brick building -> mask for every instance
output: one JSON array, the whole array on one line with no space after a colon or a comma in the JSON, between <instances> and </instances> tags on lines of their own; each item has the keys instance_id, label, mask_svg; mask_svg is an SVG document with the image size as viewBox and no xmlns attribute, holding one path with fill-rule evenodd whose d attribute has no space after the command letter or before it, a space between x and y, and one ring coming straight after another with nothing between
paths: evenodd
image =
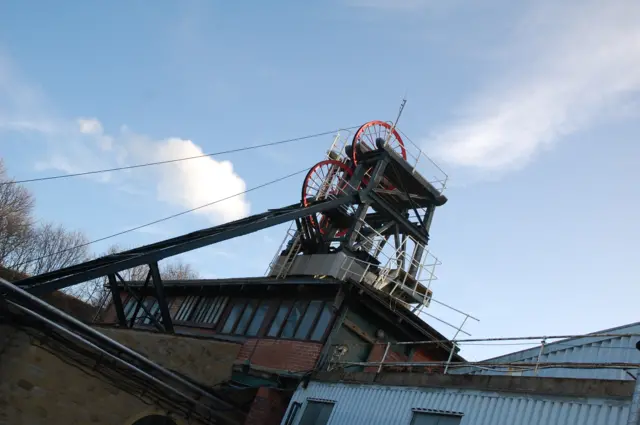
<instances>
[{"instance_id":1,"label":"brick building","mask_svg":"<svg viewBox=\"0 0 640 425\"><path fill-rule=\"evenodd\" d=\"M405 146L394 126L377 120L364 124L342 149L335 139L326 159L313 166L303 181L301 201L295 204L112 255L16 282L20 290L7 285L10 316L22 325L36 327L45 337L66 335L68 341L88 338L95 342L88 359L101 365L97 352L109 357L108 377L122 358L127 358L124 366L134 373L119 373L118 385L145 376L145 385L158 397L150 404L164 407L164 415L191 423L279 424L294 391L313 371L325 369L339 361L347 371L376 372L363 364L372 361L461 361L456 346L422 319L420 313L432 303L433 270L438 263L426 247L435 210L448 201L442 193L446 183L446 174L429 182L417 167L431 164L416 147ZM162 259L287 222L292 224L265 277L179 281L163 280L157 264ZM105 275L111 292L111 302L93 328L78 325L33 298ZM26 369L8 370L8 380L16 391L22 379L40 382L29 374L36 357L24 356ZM118 272L145 264L150 268L145 282L125 282ZM199 371L203 364L215 369L217 374L229 373L222 382ZM53 362L50 367L56 379L66 376L66 366ZM177 365L155 354L156 344L177 360ZM208 346L226 353L220 361L207 357ZM165 420L152 416L134 418L135 425L148 425L155 420ZM148 346L132 351L142 334L150 341ZM129 394L145 391L140 381ZM414 345L390 344L400 341L423 341ZM115 343L116 336L128 340L123 346ZM130 407L126 413L137 416L138 407ZM98 399L116 401L106 393ZM42 417L29 423L49 423ZM181 399L167 398L167 391ZM70 399L63 397L59 402L66 405ZM61 321L70 329L58 329ZM114 333L108 340L102 334Z\"/></svg>"},{"instance_id":2,"label":"brick building","mask_svg":"<svg viewBox=\"0 0 640 425\"><path fill-rule=\"evenodd\" d=\"M315 370L325 367L332 356L340 356L341 360L356 362L379 361L384 354L387 362L408 361L447 360L453 347L445 343L410 346L405 350L396 346L385 354L385 343L400 341L442 341L447 339L421 319L387 295L365 285L344 282L329 278L291 277L285 282L266 277L239 279L179 281L165 281L164 286L176 335L186 335L239 344L240 348L233 363L232 384L243 388L260 388L257 396L268 400L269 409L279 412L272 423L279 423L293 391L301 380ZM127 282L125 286L137 293L135 297L122 290L121 295L127 322L136 329L156 330L143 308L136 309L139 299L151 314L160 319L158 304L150 288L144 290L144 282ZM119 326L113 306L104 315L104 325ZM271 423L264 418L249 423ZM354 365L350 369L356 371L364 368ZM253 409L249 417L257 417Z\"/></svg>"}]
</instances>

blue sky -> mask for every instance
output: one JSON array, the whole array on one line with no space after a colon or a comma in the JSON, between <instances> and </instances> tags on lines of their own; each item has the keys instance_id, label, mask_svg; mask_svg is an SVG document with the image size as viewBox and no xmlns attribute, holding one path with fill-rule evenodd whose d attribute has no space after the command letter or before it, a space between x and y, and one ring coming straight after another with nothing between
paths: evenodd
<instances>
[{"instance_id":1,"label":"blue sky","mask_svg":"<svg viewBox=\"0 0 640 425\"><path fill-rule=\"evenodd\" d=\"M399 126L450 174L449 202L437 212L432 229L432 250L442 261L434 296L481 319L467 328L476 337L585 333L635 321L640 290L634 260L640 252L635 241L640 240L637 135L640 128L640 4L631 0L565 2L537 1L436 2L429 0L332 0L320 3L297 2L133 1L62 1L53 6L42 2L6 0L0 3L0 153L14 178L31 178L217 151L357 125L373 119L392 120L405 93L409 99ZM28 184L37 197L37 217L85 231L93 240L224 196L310 166L321 159L331 140L329 136L285 146L109 175ZM135 246L207 226L238 216L297 202L302 181L300 176L196 214L191 214L112 241L124 246ZM185 255L204 276L242 276L263 274L284 233L281 227ZM521 347L472 347L462 350L471 358L486 357ZM97 252L111 243L97 244Z\"/></svg>"}]
</instances>

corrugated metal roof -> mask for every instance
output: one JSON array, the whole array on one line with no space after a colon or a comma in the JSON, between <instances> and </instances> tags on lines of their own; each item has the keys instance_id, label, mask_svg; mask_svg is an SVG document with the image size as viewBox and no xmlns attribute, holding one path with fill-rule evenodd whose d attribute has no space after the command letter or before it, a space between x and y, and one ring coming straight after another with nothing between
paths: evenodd
<instances>
[{"instance_id":1,"label":"corrugated metal roof","mask_svg":"<svg viewBox=\"0 0 640 425\"><path fill-rule=\"evenodd\" d=\"M626 362L633 363L640 363L640 352L636 348L636 344L640 339L640 337L579 337L559 341L545 345L543 352L540 358L541 364L548 362L610 363ZM541 368L535 376L591 379L604 379L625 380L634 379L625 370L617 369L547 369ZM540 345L531 348L486 360L490 362L529 362L536 363L540 351ZM597 334L640 334L640 322L597 332ZM492 370L480 370L469 368L462 368L450 373L468 373L490 375L507 375L511 373ZM534 376L534 370L517 373L523 376ZM629 370L634 376L638 374L639 370Z\"/></svg>"},{"instance_id":2,"label":"corrugated metal roof","mask_svg":"<svg viewBox=\"0 0 640 425\"><path fill-rule=\"evenodd\" d=\"M418 388L332 383L310 382L307 389L298 388L291 401L303 404L292 425L298 425L308 399L335 402L328 425L386 425L391 424L410 425L414 409L424 409L462 415L461 425L621 425L627 423L631 400L622 401L599 399L576 399L499 393L471 390Z\"/></svg>"}]
</instances>

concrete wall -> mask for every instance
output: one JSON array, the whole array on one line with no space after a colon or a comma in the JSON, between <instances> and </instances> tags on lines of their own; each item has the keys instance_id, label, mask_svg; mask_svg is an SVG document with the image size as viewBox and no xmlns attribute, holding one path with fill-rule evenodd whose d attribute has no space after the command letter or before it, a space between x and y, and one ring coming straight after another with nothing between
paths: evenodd
<instances>
[{"instance_id":1,"label":"concrete wall","mask_svg":"<svg viewBox=\"0 0 640 425\"><path fill-rule=\"evenodd\" d=\"M125 330L112 328L96 328L101 332L132 349L144 354L152 360L165 367L181 373L193 379L208 385L214 385L229 380L231 376L233 363L238 356L241 346L238 344L181 336L170 335L130 329Z\"/></svg>"},{"instance_id":2,"label":"concrete wall","mask_svg":"<svg viewBox=\"0 0 640 425\"><path fill-rule=\"evenodd\" d=\"M74 424L117 425L129 425L145 415L159 412L154 406L150 406L124 391L75 367L70 365L44 349L32 344L28 335L23 332L7 326L0 326L0 425L70 425ZM240 345L134 331L110 330L104 332L163 365L198 379L202 383L212 385L229 378L233 361L237 356ZM179 418L175 418L178 425L186 424Z\"/></svg>"}]
</instances>

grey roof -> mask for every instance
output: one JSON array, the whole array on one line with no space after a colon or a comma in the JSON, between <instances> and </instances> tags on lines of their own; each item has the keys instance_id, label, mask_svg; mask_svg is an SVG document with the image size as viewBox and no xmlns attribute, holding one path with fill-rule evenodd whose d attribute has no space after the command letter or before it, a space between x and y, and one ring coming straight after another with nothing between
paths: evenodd
<instances>
[{"instance_id":1,"label":"grey roof","mask_svg":"<svg viewBox=\"0 0 640 425\"><path fill-rule=\"evenodd\" d=\"M552 362L601 363L640 363L640 352L636 348L636 344L640 339L640 322L633 323L592 333L596 335L601 334L618 334L622 336L585 336L565 339L546 344L540 358L540 364ZM538 370L537 376L544 377L556 377L590 379L603 379L626 380L633 379L638 374L639 370L603 369L593 369L543 368ZM495 362L513 363L518 362L535 363L538 359L541 345L485 360ZM513 373L490 370L482 370L467 368L462 368L452 373L467 373L491 375L520 374L524 376L534 376L534 371L530 370L519 373ZM629 334L634 334L639 336L623 336Z\"/></svg>"},{"instance_id":2,"label":"grey roof","mask_svg":"<svg viewBox=\"0 0 640 425\"><path fill-rule=\"evenodd\" d=\"M191 288L196 287L211 287L231 285L329 285L333 284L336 285L342 283L338 280L333 278L318 278L307 276L289 276L285 279L280 279L273 277L251 277L233 278L211 279L196 279L174 280L163 280L162 282L165 287ZM131 281L126 284L134 287L143 286L145 281ZM119 286L123 286L121 282Z\"/></svg>"},{"instance_id":3,"label":"grey roof","mask_svg":"<svg viewBox=\"0 0 640 425\"><path fill-rule=\"evenodd\" d=\"M419 387L336 383L312 381L306 386L300 385L291 399L290 410L295 402L300 403L300 412L295 417L293 424L298 425L308 405L313 401L333 404L329 419L330 425L379 425L411 423L413 415L421 412L443 418L438 422L420 422L431 423L469 425L494 425L498 424L521 425L543 425L552 424L575 425L622 425L627 423L632 398L616 399L600 397L582 397L504 392L500 391L421 386Z\"/></svg>"}]
</instances>

